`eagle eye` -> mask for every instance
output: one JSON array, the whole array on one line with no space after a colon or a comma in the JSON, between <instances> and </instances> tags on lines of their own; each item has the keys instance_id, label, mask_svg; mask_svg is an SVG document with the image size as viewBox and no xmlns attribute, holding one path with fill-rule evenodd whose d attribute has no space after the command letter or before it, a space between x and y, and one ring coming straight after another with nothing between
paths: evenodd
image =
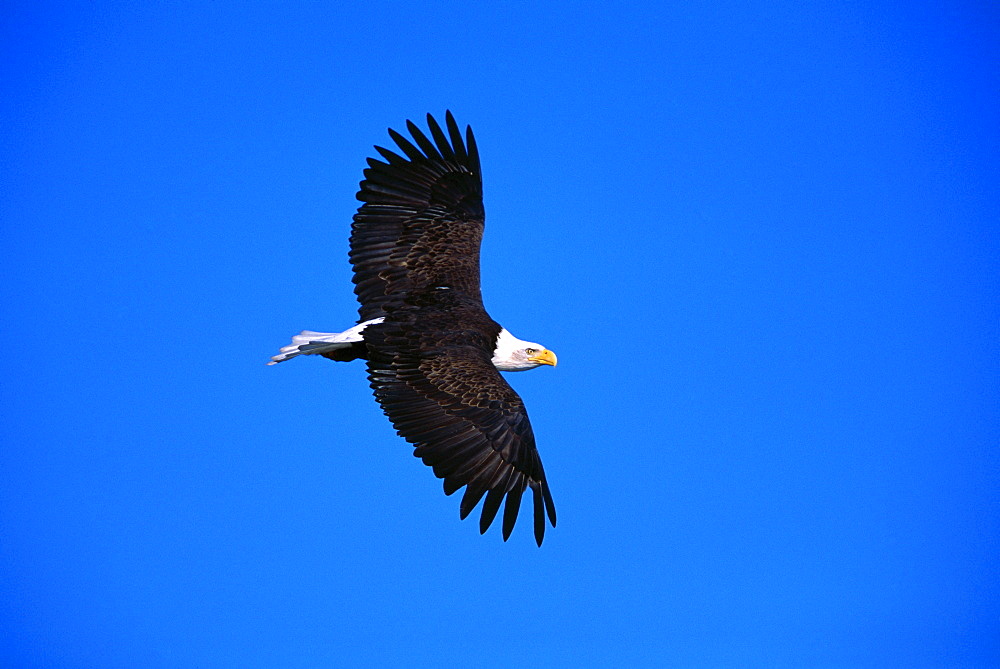
<instances>
[{"instance_id":1,"label":"eagle eye","mask_svg":"<svg viewBox=\"0 0 1000 669\"><path fill-rule=\"evenodd\" d=\"M526 348L525 350L526 354L531 355L535 355L533 354L537 353L537 349L531 348Z\"/></svg>"}]
</instances>

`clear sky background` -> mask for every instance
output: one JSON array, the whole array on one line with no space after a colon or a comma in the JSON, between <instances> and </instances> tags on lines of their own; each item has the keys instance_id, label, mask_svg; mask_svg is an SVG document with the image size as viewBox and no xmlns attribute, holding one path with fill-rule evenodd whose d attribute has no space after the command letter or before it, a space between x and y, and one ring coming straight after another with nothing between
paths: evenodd
<instances>
[{"instance_id":1,"label":"clear sky background","mask_svg":"<svg viewBox=\"0 0 1000 669\"><path fill-rule=\"evenodd\" d=\"M412 666L527 667L698 666L841 667L997 667L1000 657L1000 16L992 2L634 3L86 3L6 2L0 12L0 206L3 375L0 438L0 666L42 668ZM509 330L556 350L561 365L507 377L527 402L560 517L539 550L525 516L505 545L496 526L484 537L394 432L370 395L363 366L303 358L272 368L264 364L298 329L343 330L357 318L346 244L363 163L392 128L449 109L475 129L483 159L487 216L482 273L487 308Z\"/></svg>"}]
</instances>

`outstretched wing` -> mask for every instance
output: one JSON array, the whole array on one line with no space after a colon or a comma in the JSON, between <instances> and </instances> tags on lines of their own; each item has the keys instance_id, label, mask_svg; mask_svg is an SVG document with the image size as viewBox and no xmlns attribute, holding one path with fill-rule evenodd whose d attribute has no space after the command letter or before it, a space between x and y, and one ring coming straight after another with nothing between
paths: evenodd
<instances>
[{"instance_id":1,"label":"outstretched wing","mask_svg":"<svg viewBox=\"0 0 1000 669\"><path fill-rule=\"evenodd\" d=\"M427 117L431 138L427 137L413 122L406 122L415 144L390 128L389 133L404 155L376 146L385 162L370 157L356 198L364 203L354 217L350 242L350 259L354 268L355 292L360 303L360 320L365 321L385 315L386 305L399 304L406 293L434 286L446 286L458 289L481 302L479 261L484 219L479 155L471 128L466 128L465 141L450 111L446 115L447 135L429 113Z\"/></svg>"},{"instance_id":2,"label":"outstretched wing","mask_svg":"<svg viewBox=\"0 0 1000 669\"><path fill-rule=\"evenodd\" d=\"M364 335L370 351L369 378L377 399L399 434L415 446L415 452L444 482L444 492L449 495L466 486L460 509L461 518L466 518L484 497L479 531L486 532L504 502L502 529L505 542L514 528L523 492L532 489L535 541L541 546L545 529L545 515L555 527L555 510L523 401L493 366L491 358L500 326L490 319L477 301L454 289L436 288L410 294L405 305L387 307L385 322L367 327Z\"/></svg>"}]
</instances>

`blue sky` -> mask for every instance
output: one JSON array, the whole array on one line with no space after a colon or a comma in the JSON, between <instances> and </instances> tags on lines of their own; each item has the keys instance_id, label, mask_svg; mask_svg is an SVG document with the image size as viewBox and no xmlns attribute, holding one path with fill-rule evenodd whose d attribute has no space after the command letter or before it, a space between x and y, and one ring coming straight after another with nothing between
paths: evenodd
<instances>
[{"instance_id":1,"label":"blue sky","mask_svg":"<svg viewBox=\"0 0 1000 669\"><path fill-rule=\"evenodd\" d=\"M986 2L610 4L322 3L180 4L12 2L0 12L0 219L5 365L0 442L0 664L11 667L624 666L990 667L1000 665L1000 173L1000 14ZM475 129L483 160L487 217L483 272L486 306L509 330L556 350L561 365L508 377L528 405L560 518L538 549L525 516L505 545L496 527L484 537L393 431L370 396L363 367L306 358L271 368L263 364L295 331L345 329L357 317L346 254L358 180L372 145L389 142L385 129L449 109Z\"/></svg>"}]
</instances>

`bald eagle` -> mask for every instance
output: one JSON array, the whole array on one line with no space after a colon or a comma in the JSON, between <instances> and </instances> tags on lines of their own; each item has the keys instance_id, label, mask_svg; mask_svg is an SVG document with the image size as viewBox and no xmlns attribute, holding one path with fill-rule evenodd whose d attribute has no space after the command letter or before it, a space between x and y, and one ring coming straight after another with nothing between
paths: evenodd
<instances>
[{"instance_id":1,"label":"bald eagle","mask_svg":"<svg viewBox=\"0 0 1000 669\"><path fill-rule=\"evenodd\" d=\"M336 361L365 360L374 396L400 436L415 447L414 453L442 479L446 496L465 486L459 517L466 518L484 497L479 530L485 534L504 503L502 534L506 542L515 525L523 492L532 489L535 541L541 547L547 520L555 527L555 509L523 401L500 374L557 364L556 354L539 344L518 339L490 318L483 305L480 288L480 247L484 226L480 157L472 130L467 126L464 139L450 111L445 116L446 133L430 114L426 115L430 138L411 121L405 122L414 142L390 128L388 132L403 155L375 146L384 161L370 158L356 198L363 202L353 219L349 258L354 268L354 291L360 303L358 324L340 333L302 331L268 363L275 364L300 355L319 355Z\"/></svg>"}]
</instances>

